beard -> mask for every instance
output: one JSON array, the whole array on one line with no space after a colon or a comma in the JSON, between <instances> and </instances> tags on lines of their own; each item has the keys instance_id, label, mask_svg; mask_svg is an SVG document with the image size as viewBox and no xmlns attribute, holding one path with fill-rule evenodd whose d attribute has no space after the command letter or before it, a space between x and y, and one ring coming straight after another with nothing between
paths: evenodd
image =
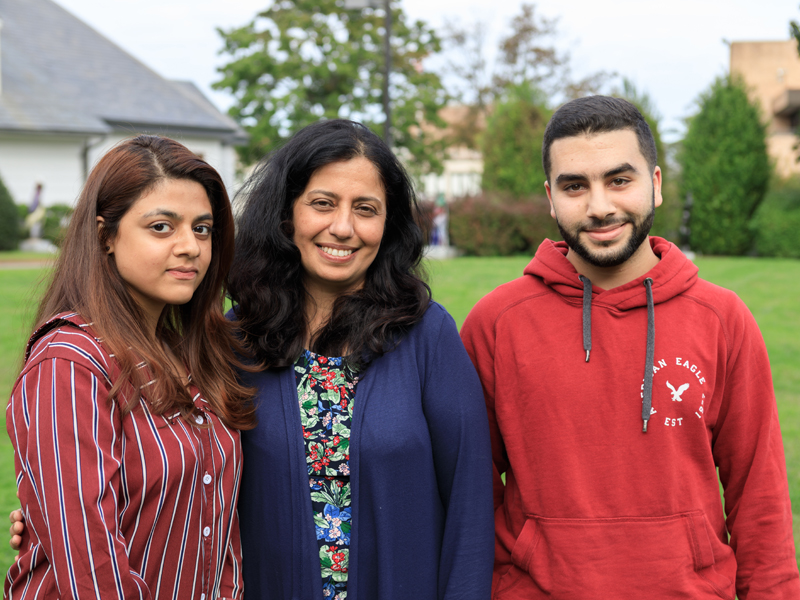
<instances>
[{"instance_id":1,"label":"beard","mask_svg":"<svg viewBox=\"0 0 800 600\"><path fill-rule=\"evenodd\" d=\"M631 215L603 220L592 218L568 231L556 218L557 225L563 239L567 244L569 248L588 263L597 267L615 267L629 260L647 238L653 223L655 214L654 193L650 211L638 219ZM579 238L580 233L588 229L593 229L625 224L631 223L632 229L627 241L622 248L611 252L598 252L589 249ZM596 244L604 248L613 245L616 241L602 241Z\"/></svg>"}]
</instances>

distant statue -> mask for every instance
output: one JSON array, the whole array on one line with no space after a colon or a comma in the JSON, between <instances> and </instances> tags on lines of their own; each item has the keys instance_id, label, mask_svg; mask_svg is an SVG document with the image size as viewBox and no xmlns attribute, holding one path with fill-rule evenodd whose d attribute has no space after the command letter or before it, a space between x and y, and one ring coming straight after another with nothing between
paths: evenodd
<instances>
[{"instance_id":1,"label":"distant statue","mask_svg":"<svg viewBox=\"0 0 800 600\"><path fill-rule=\"evenodd\" d=\"M434 229L432 233L432 245L445 247L449 246L448 226L448 207L443 194L439 193L437 196L433 213L433 223Z\"/></svg>"},{"instance_id":2,"label":"distant statue","mask_svg":"<svg viewBox=\"0 0 800 600\"><path fill-rule=\"evenodd\" d=\"M33 197L28 207L28 213L25 219L25 225L29 230L29 238L21 242L20 249L27 252L46 253L56 253L58 250L57 246L50 241L42 238L46 214L46 210L42 200L42 195L43 187L42 183L37 183L35 189Z\"/></svg>"},{"instance_id":3,"label":"distant statue","mask_svg":"<svg viewBox=\"0 0 800 600\"><path fill-rule=\"evenodd\" d=\"M28 214L25 219L25 225L30 231L30 239L41 239L46 212L45 208L41 201L43 185L37 182L32 200L28 208Z\"/></svg>"}]
</instances>

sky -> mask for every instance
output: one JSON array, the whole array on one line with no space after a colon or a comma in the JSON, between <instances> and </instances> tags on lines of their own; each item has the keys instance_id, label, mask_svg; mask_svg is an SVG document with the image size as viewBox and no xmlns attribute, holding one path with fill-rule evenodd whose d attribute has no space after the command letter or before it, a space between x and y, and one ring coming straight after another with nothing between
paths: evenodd
<instances>
[{"instance_id":1,"label":"sky","mask_svg":"<svg viewBox=\"0 0 800 600\"><path fill-rule=\"evenodd\" d=\"M642 0L616 0L612 3L593 0L539 0L534 2L537 14L558 20L554 46L570 55L572 72L576 78L600 71L614 72L631 80L639 90L649 94L662 118L660 127L665 141L679 140L684 130L683 119L695 112L698 95L729 68L729 41L788 40L789 20L800 19L798 0L676 0L657 2ZM268 0L130 0L54 0L164 77L192 81L223 111L233 103L229 95L211 90L211 84L220 78L216 68L225 61L219 54L222 42L215 28L228 29L246 24L258 12L270 4ZM507 31L512 17L520 12L521 0L401 0L408 17L425 20L435 28L454 18L466 24L480 20L488 27L487 51L491 56L499 38Z\"/></svg>"}]
</instances>

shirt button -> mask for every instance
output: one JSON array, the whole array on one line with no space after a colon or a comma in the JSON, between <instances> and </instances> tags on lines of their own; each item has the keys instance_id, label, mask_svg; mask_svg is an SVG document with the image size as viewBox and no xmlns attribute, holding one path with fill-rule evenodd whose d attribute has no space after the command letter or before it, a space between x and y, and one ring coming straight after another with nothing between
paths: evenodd
<instances>
[{"instance_id":1,"label":"shirt button","mask_svg":"<svg viewBox=\"0 0 800 600\"><path fill-rule=\"evenodd\" d=\"M210 474L206 473L203 478L204 485L205 484L210 484L212 480L212 478Z\"/></svg>"},{"instance_id":2,"label":"shirt button","mask_svg":"<svg viewBox=\"0 0 800 600\"><path fill-rule=\"evenodd\" d=\"M200 597L200 600L205 600L205 595L203 592Z\"/></svg>"},{"instance_id":3,"label":"shirt button","mask_svg":"<svg viewBox=\"0 0 800 600\"><path fill-rule=\"evenodd\" d=\"M202 416L198 415L196 418L196 422L198 425L202 425L204 422L204 420Z\"/></svg>"},{"instance_id":4,"label":"shirt button","mask_svg":"<svg viewBox=\"0 0 800 600\"><path fill-rule=\"evenodd\" d=\"M210 535L211 531L210 527L207 526L203 529L203 533L204 537L208 537Z\"/></svg>"}]
</instances>

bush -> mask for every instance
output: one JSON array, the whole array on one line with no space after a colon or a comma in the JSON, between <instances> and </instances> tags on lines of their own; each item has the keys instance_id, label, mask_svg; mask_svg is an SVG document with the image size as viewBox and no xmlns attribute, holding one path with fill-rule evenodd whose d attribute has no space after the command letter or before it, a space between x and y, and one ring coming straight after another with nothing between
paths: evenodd
<instances>
[{"instance_id":1,"label":"bush","mask_svg":"<svg viewBox=\"0 0 800 600\"><path fill-rule=\"evenodd\" d=\"M739 79L724 77L716 80L700 99L700 112L691 118L679 157L682 169L682 198L691 193L692 203L689 225L689 242L692 249L706 254L743 255L751 249L753 240L750 220L764 197L770 177L770 170L765 141L765 129L759 119L758 108L750 103L744 83Z\"/></svg>"},{"instance_id":2,"label":"bush","mask_svg":"<svg viewBox=\"0 0 800 600\"><path fill-rule=\"evenodd\" d=\"M1 178L0 180L0 250L17 250L21 238L20 223L18 209Z\"/></svg>"},{"instance_id":3,"label":"bush","mask_svg":"<svg viewBox=\"0 0 800 600\"><path fill-rule=\"evenodd\" d=\"M60 246L62 242L71 218L74 208L71 206L63 204L57 204L46 207L46 214L42 231L42 237L54 243L55 245Z\"/></svg>"},{"instance_id":4,"label":"bush","mask_svg":"<svg viewBox=\"0 0 800 600\"><path fill-rule=\"evenodd\" d=\"M483 256L505 256L517 254L533 254L544 238L560 239L555 221L550 215L549 203L546 196L535 196L519 199L497 196L482 195L458 200L450 205L449 231L451 244L468 255Z\"/></svg>"},{"instance_id":5,"label":"bush","mask_svg":"<svg viewBox=\"0 0 800 600\"><path fill-rule=\"evenodd\" d=\"M794 179L777 183L767 194L755 214L751 223L752 231L755 239L754 250L760 256L792 258L800 258L800 245L797 232L800 231L800 179Z\"/></svg>"}]
</instances>

